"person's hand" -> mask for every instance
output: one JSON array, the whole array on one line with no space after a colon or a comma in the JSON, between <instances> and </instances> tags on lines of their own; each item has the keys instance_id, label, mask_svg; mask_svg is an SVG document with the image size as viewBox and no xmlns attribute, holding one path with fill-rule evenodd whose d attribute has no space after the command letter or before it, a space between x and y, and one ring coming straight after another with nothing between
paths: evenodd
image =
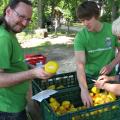
<instances>
[{"instance_id":1,"label":"person's hand","mask_svg":"<svg viewBox=\"0 0 120 120\"><path fill-rule=\"evenodd\" d=\"M105 75L110 73L111 72L113 68L111 64L109 64L105 66L101 69L99 74L101 75Z\"/></svg>"},{"instance_id":2,"label":"person's hand","mask_svg":"<svg viewBox=\"0 0 120 120\"><path fill-rule=\"evenodd\" d=\"M83 104L87 107L89 107L93 105L93 102L88 90L87 89L83 89L82 91L81 89L81 97Z\"/></svg>"},{"instance_id":3,"label":"person's hand","mask_svg":"<svg viewBox=\"0 0 120 120\"><path fill-rule=\"evenodd\" d=\"M110 78L108 76L104 75L100 76L99 76L97 80L95 82L95 86L100 89L103 89L104 84L108 81L110 81Z\"/></svg>"},{"instance_id":4,"label":"person's hand","mask_svg":"<svg viewBox=\"0 0 120 120\"><path fill-rule=\"evenodd\" d=\"M100 81L101 80L105 82L110 81L110 77L106 75L102 75L98 77L97 81Z\"/></svg>"},{"instance_id":5,"label":"person's hand","mask_svg":"<svg viewBox=\"0 0 120 120\"><path fill-rule=\"evenodd\" d=\"M37 78L44 79L45 80L53 76L55 74L52 74L45 72L43 68L36 67L35 69L34 67L34 73L36 77Z\"/></svg>"},{"instance_id":6,"label":"person's hand","mask_svg":"<svg viewBox=\"0 0 120 120\"><path fill-rule=\"evenodd\" d=\"M98 80L95 82L95 86L100 89L103 89L104 84L105 84L104 80Z\"/></svg>"}]
</instances>

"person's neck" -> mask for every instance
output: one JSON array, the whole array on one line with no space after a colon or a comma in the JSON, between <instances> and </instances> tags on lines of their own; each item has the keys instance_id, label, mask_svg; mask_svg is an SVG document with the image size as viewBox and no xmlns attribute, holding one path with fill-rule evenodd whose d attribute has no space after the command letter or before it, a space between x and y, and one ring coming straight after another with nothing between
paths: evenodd
<instances>
[{"instance_id":1,"label":"person's neck","mask_svg":"<svg viewBox=\"0 0 120 120\"><path fill-rule=\"evenodd\" d=\"M101 30L103 27L103 23L102 23L99 21L96 22L95 32L97 32L101 31Z\"/></svg>"},{"instance_id":2,"label":"person's neck","mask_svg":"<svg viewBox=\"0 0 120 120\"><path fill-rule=\"evenodd\" d=\"M8 25L9 21L8 23L9 19L8 21L7 17L5 17L4 20L5 29L8 31L13 33L16 34L11 28L9 24Z\"/></svg>"},{"instance_id":3,"label":"person's neck","mask_svg":"<svg viewBox=\"0 0 120 120\"><path fill-rule=\"evenodd\" d=\"M3 25L4 25L6 30L8 31L12 31L11 30L8 24L6 17L4 17Z\"/></svg>"}]
</instances>

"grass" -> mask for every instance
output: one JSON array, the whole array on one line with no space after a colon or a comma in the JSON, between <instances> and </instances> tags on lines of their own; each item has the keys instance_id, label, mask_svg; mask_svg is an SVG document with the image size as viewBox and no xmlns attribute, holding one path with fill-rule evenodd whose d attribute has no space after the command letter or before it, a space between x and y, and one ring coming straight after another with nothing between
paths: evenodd
<instances>
[{"instance_id":1,"label":"grass","mask_svg":"<svg viewBox=\"0 0 120 120\"><path fill-rule=\"evenodd\" d=\"M83 27L83 24L78 22L74 23L72 23L72 26L79 27Z\"/></svg>"},{"instance_id":2,"label":"grass","mask_svg":"<svg viewBox=\"0 0 120 120\"><path fill-rule=\"evenodd\" d=\"M24 53L27 54L41 54L39 53L44 54L46 54L50 49L57 48L63 49L64 48L68 46L65 44L59 44L53 45L49 42L45 42L45 43L38 44L37 47L23 48ZM53 37L62 36L63 35L64 36L75 37L76 32L71 31L68 33L64 30L58 30L56 35L54 31L49 32L48 34L52 36ZM22 34L21 34L24 39L26 34L22 32ZM19 42L21 43L27 40L23 39L20 41ZM33 35L29 34L27 35L31 36ZM27 39L28 42L30 39Z\"/></svg>"},{"instance_id":3,"label":"grass","mask_svg":"<svg viewBox=\"0 0 120 120\"><path fill-rule=\"evenodd\" d=\"M60 48L61 49L65 49L63 48L69 49L67 45L65 44L57 44L53 45L49 44L43 44L45 45L41 45L36 47L27 48L23 48L24 54L46 54L52 49ZM72 46L71 45L71 47L72 47Z\"/></svg>"},{"instance_id":4,"label":"grass","mask_svg":"<svg viewBox=\"0 0 120 120\"><path fill-rule=\"evenodd\" d=\"M74 37L77 32L71 31L70 30L68 34L68 31L64 30L57 30L57 34L53 31L49 32L48 34L55 36L55 35L60 36L65 35L70 37Z\"/></svg>"}]
</instances>

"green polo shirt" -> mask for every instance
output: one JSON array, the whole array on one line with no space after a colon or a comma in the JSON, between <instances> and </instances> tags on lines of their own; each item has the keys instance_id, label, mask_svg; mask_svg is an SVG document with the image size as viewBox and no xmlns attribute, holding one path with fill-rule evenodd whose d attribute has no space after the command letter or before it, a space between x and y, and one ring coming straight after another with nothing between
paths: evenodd
<instances>
[{"instance_id":1,"label":"green polo shirt","mask_svg":"<svg viewBox=\"0 0 120 120\"><path fill-rule=\"evenodd\" d=\"M14 73L27 70L28 69L26 64L25 64L23 52L14 34L11 32L6 31L3 25L1 25L0 28L0 69L4 69L5 73ZM29 82L27 81L28 82L23 82L19 84L8 87L1 87L0 90L0 111L7 112L19 112L25 109L26 103L26 96L29 86Z\"/></svg>"},{"instance_id":2,"label":"green polo shirt","mask_svg":"<svg viewBox=\"0 0 120 120\"><path fill-rule=\"evenodd\" d=\"M103 27L101 31L97 32L91 32L86 29L88 28L84 28L79 32L78 33L75 38L74 45L74 50L77 52L81 51L85 51L86 58L85 71L86 73L94 76L98 76L100 71L102 67L110 63L115 57L116 47L120 46L120 44L117 40L116 36L113 35L112 32L111 24L107 23L103 23ZM113 74L115 73L115 70L114 70L110 73Z\"/></svg>"}]
</instances>

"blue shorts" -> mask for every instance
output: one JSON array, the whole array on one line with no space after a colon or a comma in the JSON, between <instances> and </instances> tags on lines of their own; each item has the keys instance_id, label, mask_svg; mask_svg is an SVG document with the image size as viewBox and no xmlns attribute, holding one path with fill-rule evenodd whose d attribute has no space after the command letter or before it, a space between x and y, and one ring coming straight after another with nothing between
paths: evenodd
<instances>
[{"instance_id":1,"label":"blue shorts","mask_svg":"<svg viewBox=\"0 0 120 120\"><path fill-rule=\"evenodd\" d=\"M0 112L0 120L27 120L27 117L25 109L24 111L17 113L12 113L4 112Z\"/></svg>"}]
</instances>

